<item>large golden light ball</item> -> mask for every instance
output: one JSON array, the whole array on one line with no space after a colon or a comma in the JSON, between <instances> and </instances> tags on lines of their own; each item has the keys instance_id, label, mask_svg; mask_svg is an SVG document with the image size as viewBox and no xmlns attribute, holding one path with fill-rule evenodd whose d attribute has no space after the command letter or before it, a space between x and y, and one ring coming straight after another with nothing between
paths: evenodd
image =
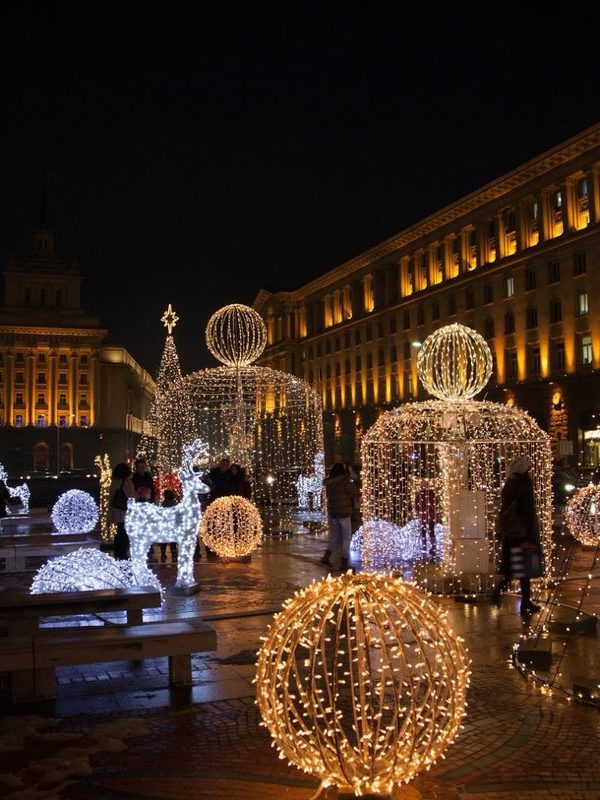
<instances>
[{"instance_id":1,"label":"large golden light ball","mask_svg":"<svg viewBox=\"0 0 600 800\"><path fill-rule=\"evenodd\" d=\"M255 310L248 306L240 304L232 304L224 307L213 314L209 320L206 330L206 341L209 350L219 361L228 366L246 366L257 360L263 352L267 342L267 332L265 324L260 316Z\"/></svg>"},{"instance_id":2,"label":"large golden light ball","mask_svg":"<svg viewBox=\"0 0 600 800\"><path fill-rule=\"evenodd\" d=\"M441 400L465 400L473 397L485 387L492 372L493 362L490 348L481 335L471 328L455 323L441 328L427 337L417 357L417 368L419 377L425 389L431 394Z\"/></svg>"},{"instance_id":3,"label":"large golden light ball","mask_svg":"<svg viewBox=\"0 0 600 800\"><path fill-rule=\"evenodd\" d=\"M232 495L215 499L205 510L202 517L200 527L200 535L205 545L221 556L230 558L246 556L256 548L262 539L263 529L261 516L256 506L249 500L240 496Z\"/></svg>"},{"instance_id":4,"label":"large golden light ball","mask_svg":"<svg viewBox=\"0 0 600 800\"><path fill-rule=\"evenodd\" d=\"M584 545L591 546L596 546L600 539L600 486L591 484L575 491L569 499L566 508L565 519L567 527L575 538Z\"/></svg>"},{"instance_id":5,"label":"large golden light ball","mask_svg":"<svg viewBox=\"0 0 600 800\"><path fill-rule=\"evenodd\" d=\"M465 712L470 663L461 639L452 630L445 614L433 599L410 583L375 573L347 574L313 583L289 599L270 627L258 655L256 680L258 705L265 724L282 756L303 770L321 779L323 786L333 785L356 794L388 794L431 765L454 739Z\"/></svg>"}]
</instances>

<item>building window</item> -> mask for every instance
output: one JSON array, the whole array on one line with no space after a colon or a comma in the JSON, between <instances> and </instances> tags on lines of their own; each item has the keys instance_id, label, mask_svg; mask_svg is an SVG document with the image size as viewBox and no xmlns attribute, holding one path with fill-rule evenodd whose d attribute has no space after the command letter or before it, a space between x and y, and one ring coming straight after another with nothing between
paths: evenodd
<instances>
[{"instance_id":1,"label":"building window","mask_svg":"<svg viewBox=\"0 0 600 800\"><path fill-rule=\"evenodd\" d=\"M540 350L539 346L534 346L529 349L529 373L532 375L539 375L540 371Z\"/></svg>"},{"instance_id":2,"label":"building window","mask_svg":"<svg viewBox=\"0 0 600 800\"><path fill-rule=\"evenodd\" d=\"M486 339L494 338L495 332L494 319L489 317L485 319L484 326L484 334Z\"/></svg>"},{"instance_id":3,"label":"building window","mask_svg":"<svg viewBox=\"0 0 600 800\"><path fill-rule=\"evenodd\" d=\"M489 283L484 285L483 293L484 299L484 304L489 304L493 302L494 298L493 284Z\"/></svg>"},{"instance_id":4,"label":"building window","mask_svg":"<svg viewBox=\"0 0 600 800\"><path fill-rule=\"evenodd\" d=\"M88 362L88 356L84 354L85 355L81 355L80 360L80 365L83 366L87 366Z\"/></svg>"},{"instance_id":5,"label":"building window","mask_svg":"<svg viewBox=\"0 0 600 800\"><path fill-rule=\"evenodd\" d=\"M404 359L410 359L411 357L411 345L409 341L405 341L403 347L403 351Z\"/></svg>"},{"instance_id":6,"label":"building window","mask_svg":"<svg viewBox=\"0 0 600 800\"><path fill-rule=\"evenodd\" d=\"M456 315L457 311L457 307L456 296L453 294L448 297L448 315L451 316Z\"/></svg>"},{"instance_id":7,"label":"building window","mask_svg":"<svg viewBox=\"0 0 600 800\"><path fill-rule=\"evenodd\" d=\"M385 336L385 332L384 325L383 321L379 321L378 324L378 337L381 338Z\"/></svg>"},{"instance_id":8,"label":"building window","mask_svg":"<svg viewBox=\"0 0 600 800\"><path fill-rule=\"evenodd\" d=\"M23 394L21 393L16 393L15 398L15 404L19 406L20 406L24 405Z\"/></svg>"},{"instance_id":9,"label":"building window","mask_svg":"<svg viewBox=\"0 0 600 800\"><path fill-rule=\"evenodd\" d=\"M350 333L346 332L344 336L344 344L345 348L350 348L351 346L351 338ZM310 357L310 352L309 355Z\"/></svg>"},{"instance_id":10,"label":"building window","mask_svg":"<svg viewBox=\"0 0 600 800\"><path fill-rule=\"evenodd\" d=\"M397 347L393 344L390 349L390 362L393 364L397 362Z\"/></svg>"},{"instance_id":11,"label":"building window","mask_svg":"<svg viewBox=\"0 0 600 800\"><path fill-rule=\"evenodd\" d=\"M67 358L66 354L60 354L59 359L59 364L62 366L66 366L67 362Z\"/></svg>"},{"instance_id":12,"label":"building window","mask_svg":"<svg viewBox=\"0 0 600 800\"><path fill-rule=\"evenodd\" d=\"M586 252L578 252L580 253L575 253L573 257L574 261L574 275L578 275L585 274L587 271Z\"/></svg>"},{"instance_id":13,"label":"building window","mask_svg":"<svg viewBox=\"0 0 600 800\"><path fill-rule=\"evenodd\" d=\"M65 384L65 386L68 382L66 373L59 373L58 383L61 384Z\"/></svg>"},{"instance_id":14,"label":"building window","mask_svg":"<svg viewBox=\"0 0 600 800\"><path fill-rule=\"evenodd\" d=\"M511 334L515 332L515 316L513 311L510 311L505 314L504 321L504 330L505 334Z\"/></svg>"},{"instance_id":15,"label":"building window","mask_svg":"<svg viewBox=\"0 0 600 800\"><path fill-rule=\"evenodd\" d=\"M432 321L436 321L440 319L440 302L436 301L432 303Z\"/></svg>"},{"instance_id":16,"label":"building window","mask_svg":"<svg viewBox=\"0 0 600 800\"><path fill-rule=\"evenodd\" d=\"M38 414L37 419L36 425L39 427L44 427L46 426L45 415L43 414Z\"/></svg>"},{"instance_id":17,"label":"building window","mask_svg":"<svg viewBox=\"0 0 600 800\"><path fill-rule=\"evenodd\" d=\"M324 343L324 354L328 356L331 352L331 343L329 339L326 339Z\"/></svg>"},{"instance_id":18,"label":"building window","mask_svg":"<svg viewBox=\"0 0 600 800\"><path fill-rule=\"evenodd\" d=\"M37 383L40 384L44 385L46 382L46 374L44 373L39 372L37 375Z\"/></svg>"},{"instance_id":19,"label":"building window","mask_svg":"<svg viewBox=\"0 0 600 800\"><path fill-rule=\"evenodd\" d=\"M558 371L563 371L565 368L565 350L564 341L560 340L554 342L552 350L553 352L553 368Z\"/></svg>"},{"instance_id":20,"label":"building window","mask_svg":"<svg viewBox=\"0 0 600 800\"><path fill-rule=\"evenodd\" d=\"M508 357L507 361L508 365L508 374L509 378L516 379L518 376L518 359L516 350L510 350L508 353Z\"/></svg>"},{"instance_id":21,"label":"building window","mask_svg":"<svg viewBox=\"0 0 600 800\"><path fill-rule=\"evenodd\" d=\"M38 393L37 398L37 404L40 405L44 405L45 403L45 397L44 393Z\"/></svg>"},{"instance_id":22,"label":"building window","mask_svg":"<svg viewBox=\"0 0 600 800\"><path fill-rule=\"evenodd\" d=\"M514 277L511 275L506 275L504 281L504 296L507 298L513 297L515 292L514 287Z\"/></svg>"},{"instance_id":23,"label":"building window","mask_svg":"<svg viewBox=\"0 0 600 800\"><path fill-rule=\"evenodd\" d=\"M16 355L16 364L21 364L21 366L24 362L24 355L22 352L18 352Z\"/></svg>"},{"instance_id":24,"label":"building window","mask_svg":"<svg viewBox=\"0 0 600 800\"><path fill-rule=\"evenodd\" d=\"M590 334L583 334L580 338L580 361L581 365L591 365L593 360L592 341Z\"/></svg>"},{"instance_id":25,"label":"building window","mask_svg":"<svg viewBox=\"0 0 600 800\"><path fill-rule=\"evenodd\" d=\"M378 353L378 366L384 366L385 364L385 355L383 350L379 350Z\"/></svg>"},{"instance_id":26,"label":"building window","mask_svg":"<svg viewBox=\"0 0 600 800\"><path fill-rule=\"evenodd\" d=\"M588 294L587 292L582 292L577 295L577 301L576 310L577 316L582 316L588 314L589 311Z\"/></svg>"},{"instance_id":27,"label":"building window","mask_svg":"<svg viewBox=\"0 0 600 800\"><path fill-rule=\"evenodd\" d=\"M361 371L362 366L362 362L361 357L360 355L357 355L355 361L355 369L357 373Z\"/></svg>"},{"instance_id":28,"label":"building window","mask_svg":"<svg viewBox=\"0 0 600 800\"><path fill-rule=\"evenodd\" d=\"M368 352L366 355L366 368L368 369L372 368L373 364L372 352Z\"/></svg>"},{"instance_id":29,"label":"building window","mask_svg":"<svg viewBox=\"0 0 600 800\"><path fill-rule=\"evenodd\" d=\"M417 306L417 325L423 325L425 321L425 313L424 306L420 304L420 305Z\"/></svg>"},{"instance_id":30,"label":"building window","mask_svg":"<svg viewBox=\"0 0 600 800\"><path fill-rule=\"evenodd\" d=\"M392 334L396 333L397 329L397 322L395 317L391 317L389 321L389 324L390 334Z\"/></svg>"},{"instance_id":31,"label":"building window","mask_svg":"<svg viewBox=\"0 0 600 800\"><path fill-rule=\"evenodd\" d=\"M412 370L406 370L404 374L405 396L409 397L413 397L413 381Z\"/></svg>"},{"instance_id":32,"label":"building window","mask_svg":"<svg viewBox=\"0 0 600 800\"><path fill-rule=\"evenodd\" d=\"M364 310L368 313L373 311L375 306L375 301L373 281L373 276L369 274L363 277L363 292Z\"/></svg>"},{"instance_id":33,"label":"building window","mask_svg":"<svg viewBox=\"0 0 600 800\"><path fill-rule=\"evenodd\" d=\"M15 383L18 384L23 384L24 382L24 373L22 372L16 372L15 377Z\"/></svg>"},{"instance_id":34,"label":"building window","mask_svg":"<svg viewBox=\"0 0 600 800\"><path fill-rule=\"evenodd\" d=\"M562 308L560 299L553 299L550 304L550 322L553 323L560 322L562 319Z\"/></svg>"},{"instance_id":35,"label":"building window","mask_svg":"<svg viewBox=\"0 0 600 800\"><path fill-rule=\"evenodd\" d=\"M475 307L475 295L473 290L467 289L465 293L465 309L470 310Z\"/></svg>"},{"instance_id":36,"label":"building window","mask_svg":"<svg viewBox=\"0 0 600 800\"><path fill-rule=\"evenodd\" d=\"M45 353L40 352L38 355L38 363L43 364L47 363L46 362L46 358Z\"/></svg>"},{"instance_id":37,"label":"building window","mask_svg":"<svg viewBox=\"0 0 600 800\"><path fill-rule=\"evenodd\" d=\"M560 262L548 262L548 283L552 284L560 281Z\"/></svg>"},{"instance_id":38,"label":"building window","mask_svg":"<svg viewBox=\"0 0 600 800\"><path fill-rule=\"evenodd\" d=\"M15 418L15 427L22 427L23 425L23 417L21 414L17 414Z\"/></svg>"},{"instance_id":39,"label":"building window","mask_svg":"<svg viewBox=\"0 0 600 800\"><path fill-rule=\"evenodd\" d=\"M83 427L88 427L88 419L87 415L82 415L80 418L80 426Z\"/></svg>"},{"instance_id":40,"label":"building window","mask_svg":"<svg viewBox=\"0 0 600 800\"><path fill-rule=\"evenodd\" d=\"M408 330L411 326L410 321L410 311L406 309L403 313L403 326L404 330Z\"/></svg>"},{"instance_id":41,"label":"building window","mask_svg":"<svg viewBox=\"0 0 600 800\"><path fill-rule=\"evenodd\" d=\"M526 328L531 329L536 328L538 324L537 317L537 307L528 307L526 310Z\"/></svg>"},{"instance_id":42,"label":"building window","mask_svg":"<svg viewBox=\"0 0 600 800\"><path fill-rule=\"evenodd\" d=\"M361 344L361 333L360 329L356 329L354 333L354 341L357 346Z\"/></svg>"},{"instance_id":43,"label":"building window","mask_svg":"<svg viewBox=\"0 0 600 800\"><path fill-rule=\"evenodd\" d=\"M525 291L532 291L536 289L536 273L535 269L527 269L525 273Z\"/></svg>"}]
</instances>

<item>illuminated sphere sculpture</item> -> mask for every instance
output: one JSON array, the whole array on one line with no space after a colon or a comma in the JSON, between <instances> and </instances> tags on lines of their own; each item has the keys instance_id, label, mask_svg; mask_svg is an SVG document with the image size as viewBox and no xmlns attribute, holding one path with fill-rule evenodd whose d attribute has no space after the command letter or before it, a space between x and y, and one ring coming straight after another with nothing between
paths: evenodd
<instances>
[{"instance_id":1,"label":"illuminated sphere sculpture","mask_svg":"<svg viewBox=\"0 0 600 800\"><path fill-rule=\"evenodd\" d=\"M425 389L432 395L441 400L471 399L483 389L492 373L493 361L489 346L480 334L468 327L456 323L441 328L428 336L418 354L417 365L420 379Z\"/></svg>"},{"instance_id":2,"label":"illuminated sphere sculpture","mask_svg":"<svg viewBox=\"0 0 600 800\"><path fill-rule=\"evenodd\" d=\"M265 324L259 314L250 307L239 304L231 304L220 309L211 316L206 329L206 340L208 348L218 361L228 366L246 366L257 360L263 352L267 342L267 333Z\"/></svg>"},{"instance_id":3,"label":"illuminated sphere sculpture","mask_svg":"<svg viewBox=\"0 0 600 800\"><path fill-rule=\"evenodd\" d=\"M258 706L279 753L304 771L321 779L322 787L336 785L345 792L388 794L434 763L456 736L465 712L470 663L460 638L452 631L445 614L429 596L410 583L373 573L348 574L315 582L288 600L270 627L258 655L256 681Z\"/></svg>"},{"instance_id":4,"label":"illuminated sphere sculpture","mask_svg":"<svg viewBox=\"0 0 600 800\"><path fill-rule=\"evenodd\" d=\"M235 305L217 311L210 320L206 333L208 349L223 363L218 367L199 370L172 382L159 398L158 419L160 425L159 438L171 435L167 423L172 408L185 407L187 411L187 429L181 441L172 443L173 453L181 454L184 441L198 438L208 443L211 466L224 455L244 468L252 489L252 499L261 509L265 522L289 527L298 508L297 482L301 476L311 476L324 451L322 402L319 394L304 380L291 374L252 363L262 352L265 342L265 326L258 314L250 307ZM313 505L313 511L323 514L325 500L323 494Z\"/></svg>"},{"instance_id":5,"label":"illuminated sphere sculpture","mask_svg":"<svg viewBox=\"0 0 600 800\"><path fill-rule=\"evenodd\" d=\"M591 484L574 492L567 502L565 517L567 527L575 538L585 546L597 546L600 540L600 485Z\"/></svg>"},{"instance_id":6,"label":"illuminated sphere sculpture","mask_svg":"<svg viewBox=\"0 0 600 800\"><path fill-rule=\"evenodd\" d=\"M89 493L79 490L69 490L61 495L53 507L51 516L54 526L59 533L88 533L96 527L99 517L99 509L93 498Z\"/></svg>"},{"instance_id":7,"label":"illuminated sphere sculpture","mask_svg":"<svg viewBox=\"0 0 600 800\"><path fill-rule=\"evenodd\" d=\"M471 399L476 387L482 388L489 373L490 355L481 353L486 344L476 333L456 324L437 331L423 343L424 358L418 359L420 381L445 398L404 404L381 415L364 436L361 448L362 468L362 513L364 522L382 520L404 529L409 525L426 533L430 525L441 525L441 547L436 550L435 562L419 564L414 577L422 587L436 593L485 593L493 588L501 544L496 535L495 525L500 503L500 496L510 462L524 455L530 462L542 546L547 564L551 563L552 536L551 439L527 412L501 404ZM363 568L390 571L399 565L390 545L387 563L371 560L363 545ZM381 542L375 550L378 555L386 550L386 542Z\"/></svg>"},{"instance_id":8,"label":"illuminated sphere sculpture","mask_svg":"<svg viewBox=\"0 0 600 800\"><path fill-rule=\"evenodd\" d=\"M200 526L200 535L205 545L216 552L219 556L234 558L248 555L256 548L262 539L263 527L260 513L254 504L246 498L234 495L217 498L211 502L203 514Z\"/></svg>"},{"instance_id":9,"label":"illuminated sphere sculpture","mask_svg":"<svg viewBox=\"0 0 600 800\"><path fill-rule=\"evenodd\" d=\"M154 573L146 565L137 565L129 560L117 560L108 554L93 548L80 548L70 553L48 561L40 568L34 577L30 590L32 594L51 592L61 592L128 588L134 586L149 586L163 593L163 588Z\"/></svg>"}]
</instances>

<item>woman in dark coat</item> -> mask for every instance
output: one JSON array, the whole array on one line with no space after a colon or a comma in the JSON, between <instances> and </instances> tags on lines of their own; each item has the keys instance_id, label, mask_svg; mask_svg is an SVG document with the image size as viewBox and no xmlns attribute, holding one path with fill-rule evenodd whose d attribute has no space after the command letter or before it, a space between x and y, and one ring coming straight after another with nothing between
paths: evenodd
<instances>
[{"instance_id":1,"label":"woman in dark coat","mask_svg":"<svg viewBox=\"0 0 600 800\"><path fill-rule=\"evenodd\" d=\"M502 489L500 514L512 506L516 519L517 528L513 533L503 532L502 537L502 546L500 572L502 576L493 593L496 605L500 604L501 594L513 578L519 578L521 589L521 601L520 610L521 616L525 617L540 610L539 606L531 602L530 576L521 574L513 574L512 550L530 546L540 547L539 522L536 511L532 480L529 473L530 463L528 458L521 456L514 460L508 468L507 479Z\"/></svg>"}]
</instances>

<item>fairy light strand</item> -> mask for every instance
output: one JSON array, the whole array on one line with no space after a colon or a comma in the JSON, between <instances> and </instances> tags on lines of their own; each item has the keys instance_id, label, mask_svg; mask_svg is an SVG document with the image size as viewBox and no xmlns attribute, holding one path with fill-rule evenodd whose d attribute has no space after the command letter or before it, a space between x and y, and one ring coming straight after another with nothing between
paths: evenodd
<instances>
[{"instance_id":1,"label":"fairy light strand","mask_svg":"<svg viewBox=\"0 0 600 800\"><path fill-rule=\"evenodd\" d=\"M216 552L219 556L233 558L248 556L262 541L263 527L260 513L254 504L246 498L234 495L217 498L211 502L203 514L200 526L200 535L205 545Z\"/></svg>"},{"instance_id":2,"label":"fairy light strand","mask_svg":"<svg viewBox=\"0 0 600 800\"><path fill-rule=\"evenodd\" d=\"M89 533L96 527L99 517L99 509L94 499L88 492L74 489L61 494L52 509L51 515L54 526L59 533L73 534L78 533Z\"/></svg>"}]
</instances>

